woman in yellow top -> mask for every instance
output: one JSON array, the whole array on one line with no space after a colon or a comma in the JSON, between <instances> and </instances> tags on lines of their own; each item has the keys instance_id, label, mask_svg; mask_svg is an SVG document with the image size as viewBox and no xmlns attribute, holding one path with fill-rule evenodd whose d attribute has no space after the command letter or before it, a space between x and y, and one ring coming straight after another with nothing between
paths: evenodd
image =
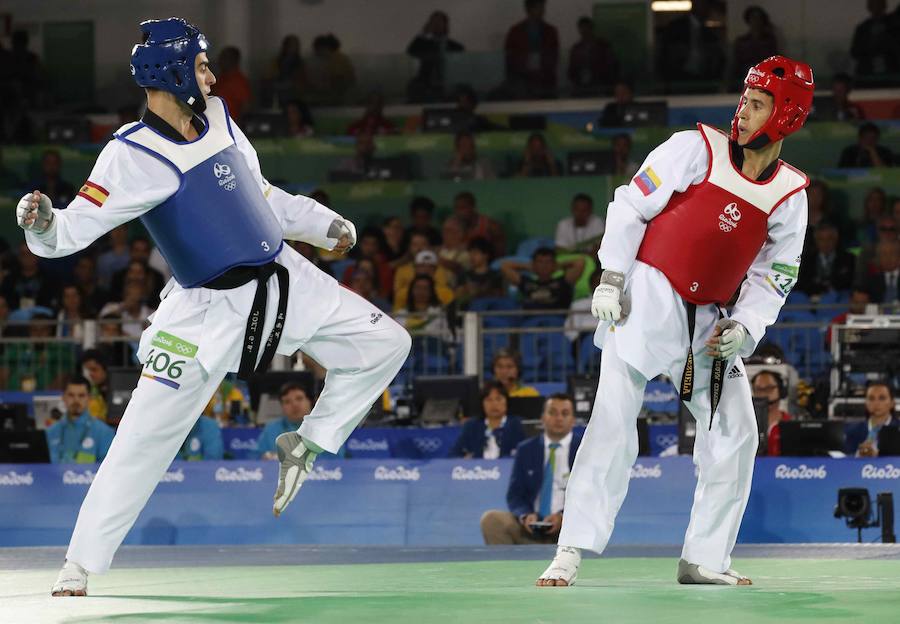
<instances>
[{"instance_id":1,"label":"woman in yellow top","mask_svg":"<svg viewBox=\"0 0 900 624\"><path fill-rule=\"evenodd\" d=\"M499 349L494 355L492 363L492 367L494 379L503 384L508 393L509 397L538 397L540 394L537 389L532 386L522 385L519 381L520 370L521 368L519 354L509 349Z\"/></svg>"}]
</instances>

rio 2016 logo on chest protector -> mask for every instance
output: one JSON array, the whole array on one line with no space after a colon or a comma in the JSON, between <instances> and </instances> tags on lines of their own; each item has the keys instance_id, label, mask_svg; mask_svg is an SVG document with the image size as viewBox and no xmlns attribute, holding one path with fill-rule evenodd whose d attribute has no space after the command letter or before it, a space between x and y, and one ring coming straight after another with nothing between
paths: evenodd
<instances>
[{"instance_id":1,"label":"rio 2016 logo on chest protector","mask_svg":"<svg viewBox=\"0 0 900 624\"><path fill-rule=\"evenodd\" d=\"M233 191L236 187L236 176L231 173L231 169L229 165L215 162L213 171L220 187L227 191Z\"/></svg>"},{"instance_id":2,"label":"rio 2016 logo on chest protector","mask_svg":"<svg viewBox=\"0 0 900 624\"><path fill-rule=\"evenodd\" d=\"M722 214L719 215L719 228L724 232L729 232L736 228L741 218L741 213L736 203L733 202L724 207Z\"/></svg>"}]
</instances>

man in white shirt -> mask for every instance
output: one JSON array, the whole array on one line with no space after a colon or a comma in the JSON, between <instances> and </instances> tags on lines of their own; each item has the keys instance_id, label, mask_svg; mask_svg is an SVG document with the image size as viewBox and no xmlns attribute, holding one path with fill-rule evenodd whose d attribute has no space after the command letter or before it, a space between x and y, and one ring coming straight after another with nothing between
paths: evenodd
<instances>
[{"instance_id":1,"label":"man in white shirt","mask_svg":"<svg viewBox=\"0 0 900 624\"><path fill-rule=\"evenodd\" d=\"M562 523L565 493L571 466L581 441L581 435L573 432L575 421L573 400L567 394L554 394L546 400L542 417L544 433L522 442L517 448L507 495L509 511L495 510L486 511L481 520L482 533L486 544L525 544L556 543Z\"/></svg>"},{"instance_id":2,"label":"man in white shirt","mask_svg":"<svg viewBox=\"0 0 900 624\"><path fill-rule=\"evenodd\" d=\"M276 353L290 356L301 350L329 370L322 396L296 432L283 433L275 442L281 466L272 512L279 516L295 496L320 452L336 452L403 364L411 344L408 333L389 317L323 272L283 242L284 238L297 239L343 254L357 241L354 224L310 198L290 195L264 179L255 150L230 117L223 100L209 95L215 81L207 56L208 42L199 30L180 18L142 22L143 40L132 49L131 70L137 85L146 89L149 108L141 121L124 125L102 151L86 183L65 210L55 209L48 198L37 190L21 198L16 215L30 249L44 257L62 257L77 252L121 224L140 217L175 274L160 294L161 303L141 337L138 357L144 368L110 449L83 502L63 567L51 593L56 596L85 596L88 573L105 573L125 536L226 373L236 370L243 379L266 367Z\"/></svg>"},{"instance_id":3,"label":"man in white shirt","mask_svg":"<svg viewBox=\"0 0 900 624\"><path fill-rule=\"evenodd\" d=\"M578 252L592 254L596 253L605 229L605 223L603 219L593 213L593 200L588 194L580 193L572 198L571 209L572 216L562 219L557 225L555 236L555 246L559 252Z\"/></svg>"}]
</instances>

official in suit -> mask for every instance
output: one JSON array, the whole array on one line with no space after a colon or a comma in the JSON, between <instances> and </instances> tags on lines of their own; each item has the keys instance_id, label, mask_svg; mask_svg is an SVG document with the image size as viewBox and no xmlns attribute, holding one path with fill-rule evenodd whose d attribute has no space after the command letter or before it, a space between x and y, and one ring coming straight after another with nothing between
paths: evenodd
<instances>
[{"instance_id":1,"label":"official in suit","mask_svg":"<svg viewBox=\"0 0 900 624\"><path fill-rule=\"evenodd\" d=\"M481 392L481 404L484 417L469 419L463 426L461 433L449 455L453 457L495 459L512 455L518 445L525 437L520 417L507 415L508 393L500 382L487 382Z\"/></svg>"},{"instance_id":2,"label":"official in suit","mask_svg":"<svg viewBox=\"0 0 900 624\"><path fill-rule=\"evenodd\" d=\"M582 437L572 431L575 424L574 401L567 394L553 394L547 399L542 416L544 432L519 444L516 453L507 495L508 510L488 510L481 518L481 530L486 544L535 544L556 543L561 527L567 481ZM547 529L535 529L530 525L539 521L551 523Z\"/></svg>"}]
</instances>

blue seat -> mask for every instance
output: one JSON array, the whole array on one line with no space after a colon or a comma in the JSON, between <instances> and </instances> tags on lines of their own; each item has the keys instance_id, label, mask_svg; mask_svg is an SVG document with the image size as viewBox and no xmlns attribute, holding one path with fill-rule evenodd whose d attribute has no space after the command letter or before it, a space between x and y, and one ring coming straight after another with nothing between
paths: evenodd
<instances>
[{"instance_id":1,"label":"blue seat","mask_svg":"<svg viewBox=\"0 0 900 624\"><path fill-rule=\"evenodd\" d=\"M551 249L555 249L555 242L552 238L542 237L533 237L521 241L517 247L515 255L520 257L524 257L530 260L534 252L541 247L547 247Z\"/></svg>"},{"instance_id":2,"label":"blue seat","mask_svg":"<svg viewBox=\"0 0 900 624\"><path fill-rule=\"evenodd\" d=\"M514 311L520 310L521 307L516 300L506 297L487 297L474 299L470 302L469 311L478 312L491 312ZM520 315L511 314L509 315L495 315L483 316L482 321L483 327L487 328L510 327L515 327L519 325Z\"/></svg>"},{"instance_id":3,"label":"blue seat","mask_svg":"<svg viewBox=\"0 0 900 624\"><path fill-rule=\"evenodd\" d=\"M594 333L585 333L577 339L576 343L577 347L577 359L576 366L578 374L593 374L598 372L599 368L601 351L593 343Z\"/></svg>"}]
</instances>

